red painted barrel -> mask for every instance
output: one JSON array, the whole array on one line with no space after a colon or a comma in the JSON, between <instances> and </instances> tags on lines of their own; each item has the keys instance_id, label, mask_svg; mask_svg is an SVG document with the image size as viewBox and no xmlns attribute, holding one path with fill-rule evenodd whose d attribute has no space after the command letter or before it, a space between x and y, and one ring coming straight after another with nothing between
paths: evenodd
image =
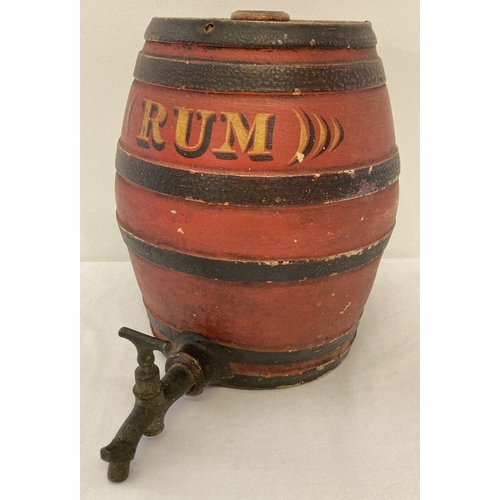
<instances>
[{"instance_id":1,"label":"red painted barrel","mask_svg":"<svg viewBox=\"0 0 500 500\"><path fill-rule=\"evenodd\" d=\"M230 372L221 385L255 388L282 387L310 381L334 368L348 355L382 255L394 227L398 195L399 159L382 62L375 51L376 39L370 23L291 21L284 16L273 18L240 13L233 19L153 19L146 32L144 49L139 53L117 153L116 176L117 219L134 268L154 334L178 344L191 331L223 348Z\"/></svg>"}]
</instances>

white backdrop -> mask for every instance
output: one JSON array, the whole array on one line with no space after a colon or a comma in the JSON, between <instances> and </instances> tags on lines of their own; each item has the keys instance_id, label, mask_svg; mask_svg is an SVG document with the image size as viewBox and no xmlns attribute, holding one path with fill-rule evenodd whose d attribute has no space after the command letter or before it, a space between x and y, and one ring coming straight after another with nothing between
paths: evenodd
<instances>
[{"instance_id":1,"label":"white backdrop","mask_svg":"<svg viewBox=\"0 0 500 500\"><path fill-rule=\"evenodd\" d=\"M86 261L127 261L128 255L116 224L114 190L114 157L137 54L142 49L144 32L152 17L229 17L233 11L241 9L282 10L290 14L291 19L371 21L378 40L378 53L383 60L392 104L397 140L402 162L400 201L397 224L390 243L384 255L388 257L418 257L419 243L419 0L352 0L348 2L281 0L224 1L162 0L82 0L81 5L81 260Z\"/></svg>"}]
</instances>

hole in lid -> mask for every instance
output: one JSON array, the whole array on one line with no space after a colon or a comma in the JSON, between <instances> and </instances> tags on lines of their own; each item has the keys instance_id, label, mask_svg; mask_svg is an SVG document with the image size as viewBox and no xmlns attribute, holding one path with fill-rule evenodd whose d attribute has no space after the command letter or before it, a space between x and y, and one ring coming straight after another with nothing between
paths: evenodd
<instances>
[{"instance_id":1,"label":"hole in lid","mask_svg":"<svg viewBox=\"0 0 500 500\"><path fill-rule=\"evenodd\" d=\"M214 28L214 27L213 23L209 23L205 25L204 30L207 33L213 30Z\"/></svg>"}]
</instances>

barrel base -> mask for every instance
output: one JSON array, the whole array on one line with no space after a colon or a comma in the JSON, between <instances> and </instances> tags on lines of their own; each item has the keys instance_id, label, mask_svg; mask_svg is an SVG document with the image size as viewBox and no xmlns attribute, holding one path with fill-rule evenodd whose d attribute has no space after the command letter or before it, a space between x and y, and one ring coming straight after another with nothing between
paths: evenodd
<instances>
[{"instance_id":1,"label":"barrel base","mask_svg":"<svg viewBox=\"0 0 500 500\"><path fill-rule=\"evenodd\" d=\"M202 335L192 332L179 332L165 324L148 311L152 333L156 337L171 342L175 351L182 345L195 344L207 346L212 365L218 367L219 376L211 384L220 386L247 389L271 389L297 386L316 379L332 370L340 364L347 355L356 337L359 321L346 332L333 340L312 348L292 351L266 352L259 352L236 348L231 348L218 344Z\"/></svg>"},{"instance_id":2,"label":"barrel base","mask_svg":"<svg viewBox=\"0 0 500 500\"><path fill-rule=\"evenodd\" d=\"M233 377L218 384L220 386L232 388L256 390L261 389L278 389L294 387L317 379L327 374L339 365L346 357L350 350L352 343L342 354L326 364L299 374L285 376L271 377L262 377L239 375L234 375Z\"/></svg>"}]
</instances>

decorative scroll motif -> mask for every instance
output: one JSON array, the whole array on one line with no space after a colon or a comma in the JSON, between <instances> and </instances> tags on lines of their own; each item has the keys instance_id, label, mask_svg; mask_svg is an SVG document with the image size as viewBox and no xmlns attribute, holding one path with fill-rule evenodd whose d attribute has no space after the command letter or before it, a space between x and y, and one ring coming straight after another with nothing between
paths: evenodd
<instances>
[{"instance_id":1,"label":"decorative scroll motif","mask_svg":"<svg viewBox=\"0 0 500 500\"><path fill-rule=\"evenodd\" d=\"M287 166L302 162L309 154L313 159L321 155L327 151L330 152L334 151L344 139L344 129L336 117L330 117L326 119L324 117L313 114L316 123L316 127L308 113L301 109L301 111L307 122L307 127L301 114L295 108L293 110L299 122L300 130L299 144L296 152L292 158L287 164Z\"/></svg>"}]
</instances>

